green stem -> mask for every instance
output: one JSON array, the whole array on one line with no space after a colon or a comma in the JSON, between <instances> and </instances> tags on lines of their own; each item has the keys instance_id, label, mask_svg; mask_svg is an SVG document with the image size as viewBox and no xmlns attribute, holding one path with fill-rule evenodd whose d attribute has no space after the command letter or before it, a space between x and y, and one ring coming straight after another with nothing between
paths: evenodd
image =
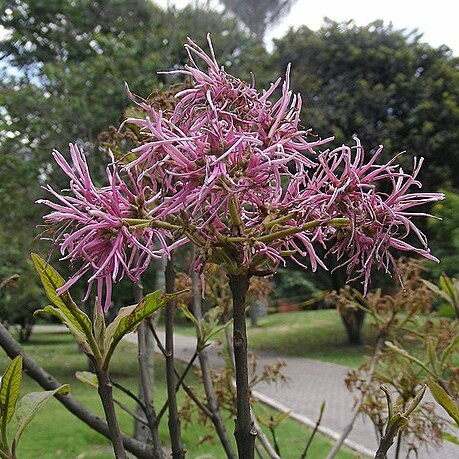
<instances>
[{"instance_id":1,"label":"green stem","mask_svg":"<svg viewBox=\"0 0 459 459\"><path fill-rule=\"evenodd\" d=\"M395 459L399 459L401 450L402 440L402 432L399 432L397 437L396 450Z\"/></svg>"},{"instance_id":2,"label":"green stem","mask_svg":"<svg viewBox=\"0 0 459 459\"><path fill-rule=\"evenodd\" d=\"M258 238L258 241L265 243L267 243L293 235L306 230L315 228L319 226L326 226L339 227L348 226L349 220L345 218L335 218L324 222L316 220L306 223L301 226L293 226L274 232Z\"/></svg>"},{"instance_id":3,"label":"green stem","mask_svg":"<svg viewBox=\"0 0 459 459\"><path fill-rule=\"evenodd\" d=\"M263 224L266 228L270 228L276 225L278 225L286 222L293 219L295 217L295 213L290 213L292 214L285 215L281 217L271 220L264 219Z\"/></svg>"},{"instance_id":4,"label":"green stem","mask_svg":"<svg viewBox=\"0 0 459 459\"><path fill-rule=\"evenodd\" d=\"M6 428L6 422L2 422L1 436L2 442L0 453L4 453L6 449L6 453L7 452L9 451L7 435ZM3 420L6 421L6 417L3 417ZM8 457L10 457L10 455L11 454L7 453Z\"/></svg>"},{"instance_id":5,"label":"green stem","mask_svg":"<svg viewBox=\"0 0 459 459\"><path fill-rule=\"evenodd\" d=\"M243 223L240 217L239 211L236 205L236 203L234 197L231 197L229 201L228 208L230 215L232 224L238 227L242 227Z\"/></svg>"},{"instance_id":6,"label":"green stem","mask_svg":"<svg viewBox=\"0 0 459 459\"><path fill-rule=\"evenodd\" d=\"M320 410L320 412L318 420L317 420L314 428L313 431L310 436L303 452L300 458L301 459L306 459L308 451L316 434L321 423L325 407L325 401L323 401Z\"/></svg>"},{"instance_id":7,"label":"green stem","mask_svg":"<svg viewBox=\"0 0 459 459\"><path fill-rule=\"evenodd\" d=\"M173 231L181 229L181 226L171 224L167 222L160 221L148 219L125 218L120 220L122 223L131 227L134 227L139 229L149 227L156 228L160 228L168 230Z\"/></svg>"}]
</instances>

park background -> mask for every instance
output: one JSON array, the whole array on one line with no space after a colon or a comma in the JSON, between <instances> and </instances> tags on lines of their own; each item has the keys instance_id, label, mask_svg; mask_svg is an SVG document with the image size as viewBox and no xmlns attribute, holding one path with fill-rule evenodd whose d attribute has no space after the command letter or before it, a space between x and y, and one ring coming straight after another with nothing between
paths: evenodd
<instances>
[{"instance_id":1,"label":"park background","mask_svg":"<svg viewBox=\"0 0 459 459\"><path fill-rule=\"evenodd\" d=\"M103 177L108 145L131 104L123 88L127 81L133 93L146 96L180 81L157 71L181 68L187 57L182 45L188 35L204 46L206 34L210 31L219 61L231 73L264 88L292 63L292 88L304 97L302 123L323 138L334 134L336 147L357 134L369 152L384 144L387 159L400 152L399 163L409 169L414 157L424 156L427 164L420 177L426 190L446 192L447 200L437 205L433 212L444 219L422 222L434 254L442 260L440 265L425 263L423 277L434 280L443 272L455 277L459 270L459 175L459 59L454 55L458 45L449 34L442 38L429 29L425 37L420 14L427 10L421 2L405 2L384 21L368 17L369 5L364 8L347 1L347 11L328 12L329 5L298 1L234 1L216 2L196 1L185 4L166 2L106 0L55 0L1 1L0 180L0 281L14 277L14 281L0 292L0 318L11 325L18 324L21 339L27 340L34 320L33 312L47 302L29 257L31 251L47 254L50 247L38 239L43 209L33 203L45 195L40 186L49 182L56 190L65 187L64 174L51 162L53 148L65 154L70 141L83 147L97 179ZM260 349L276 348L281 352L321 359L357 367L372 341L372 333L362 317L346 323L320 293L340 289L346 283L343 271L307 273L290 264L273 282L275 291L264 309L271 314L280 309L300 311L280 318L275 314L258 322L268 328L253 332L253 344ZM455 17L444 2L437 2L434 9L428 11L430 23L440 23L444 33L455 29L447 24ZM117 287L113 311L133 301L133 291L122 284ZM372 288L381 287L392 293L397 288L394 281L381 274L373 282ZM143 278L145 290L154 289L156 276L154 266ZM77 286L77 299L84 288ZM65 274L67 268L63 263L59 269ZM304 316L313 309L315 315ZM51 252L51 260L59 256ZM263 336L272 338L263 343Z\"/></svg>"}]
</instances>

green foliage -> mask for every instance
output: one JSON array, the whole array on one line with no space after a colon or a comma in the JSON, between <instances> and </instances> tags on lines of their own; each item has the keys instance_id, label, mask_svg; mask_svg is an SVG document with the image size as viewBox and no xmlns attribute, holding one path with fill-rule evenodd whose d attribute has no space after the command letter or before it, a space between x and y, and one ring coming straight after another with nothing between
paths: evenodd
<instances>
[{"instance_id":1,"label":"green foliage","mask_svg":"<svg viewBox=\"0 0 459 459\"><path fill-rule=\"evenodd\" d=\"M43 312L56 317L66 326L75 338L84 348L87 353L97 358L101 357L96 345L91 346L90 341L93 341L91 321L85 313L79 309L72 299L68 291L64 292L60 295L56 291L65 284L64 280L54 268L38 255L33 253L32 259L39 275L47 296L54 306L49 305L35 313Z\"/></svg>"},{"instance_id":2,"label":"green foliage","mask_svg":"<svg viewBox=\"0 0 459 459\"><path fill-rule=\"evenodd\" d=\"M429 377L428 384L429 388L432 394L435 399L447 412L455 422L459 429L459 408L457 404L447 392L433 379Z\"/></svg>"},{"instance_id":3,"label":"green foliage","mask_svg":"<svg viewBox=\"0 0 459 459\"><path fill-rule=\"evenodd\" d=\"M43 254L46 249L35 239L44 209L33 203L44 195L38 184L46 182L58 190L67 186L67 179L53 163L51 153L54 148L66 155L68 142L77 142L86 150L96 184L105 169L105 149L101 148L99 134L111 125L118 126L124 110L132 104L125 94L123 82L128 82L132 92L145 96L154 90L184 80L166 75L157 75L157 71L178 68L188 60L183 45L189 35L205 47L207 31L212 31L213 44L223 64L250 80L252 70L262 81L266 72L267 53L263 46L254 42L235 19L219 12L191 7L182 10L162 9L149 0L73 0L0 0L0 24L7 32L0 40L1 75L0 86L0 204L3 222L0 228L0 280L19 272L30 275L29 254L32 250ZM8 298L0 299L1 318L5 320L10 313L9 305L14 302L14 310L24 311L37 307L29 299L36 298L39 285L33 276L26 275L19 299L19 290L8 290ZM129 288L115 286L116 301L124 305L132 301Z\"/></svg>"},{"instance_id":4,"label":"green foliage","mask_svg":"<svg viewBox=\"0 0 459 459\"><path fill-rule=\"evenodd\" d=\"M250 31L254 34L258 41L262 41L267 28L277 23L289 10L292 5L297 0L222 0L223 5L239 18L239 20L247 26Z\"/></svg>"},{"instance_id":5,"label":"green foliage","mask_svg":"<svg viewBox=\"0 0 459 459\"><path fill-rule=\"evenodd\" d=\"M12 447L14 452L25 429L45 403L57 394L66 395L69 391L69 385L63 385L56 389L48 391L38 392L32 392L23 396L19 403L16 413L17 425Z\"/></svg>"},{"instance_id":6,"label":"green foliage","mask_svg":"<svg viewBox=\"0 0 459 459\"><path fill-rule=\"evenodd\" d=\"M430 235L430 244L435 255L441 260L440 264L432 264L431 270L434 275L438 276L443 272L450 276L454 276L459 274L459 194L452 191L445 191L446 200L436 203L433 207L432 212L439 220L433 219L429 219L428 224L428 228Z\"/></svg>"},{"instance_id":7,"label":"green foliage","mask_svg":"<svg viewBox=\"0 0 459 459\"><path fill-rule=\"evenodd\" d=\"M223 325L220 325L222 317L222 310L218 305L210 309L199 322L186 305L181 305L180 307L186 318L192 322L196 329L197 345L197 352L201 351L211 343L210 341L213 337L221 332L232 323L232 319Z\"/></svg>"},{"instance_id":8,"label":"green foliage","mask_svg":"<svg viewBox=\"0 0 459 459\"><path fill-rule=\"evenodd\" d=\"M401 163L410 167L413 155L425 157L430 171L421 177L426 189L435 189L449 181L455 188L459 188L459 176L455 173L459 168L459 156L451 153L459 148L459 74L458 61L447 47L433 48L422 41L422 36L416 32L409 33L377 21L365 26L358 26L352 21L341 23L328 20L317 32L304 27L290 31L281 39L275 42L278 69L284 69L288 62L292 63L292 82L294 90L301 92L304 100L303 121L321 136L336 135L336 145L340 145L356 134L369 151L382 143L390 155L406 149L406 154L399 158Z\"/></svg>"},{"instance_id":9,"label":"green foliage","mask_svg":"<svg viewBox=\"0 0 459 459\"><path fill-rule=\"evenodd\" d=\"M386 396L388 411L388 417L385 430L380 440L380 445L378 451L376 452L375 459L382 459L386 458L386 454L389 449L400 432L408 423L408 418L419 405L426 391L426 386L419 390L408 406L402 410L396 405L393 403L391 395L389 391L385 386L381 386L381 390L383 390Z\"/></svg>"},{"instance_id":10,"label":"green foliage","mask_svg":"<svg viewBox=\"0 0 459 459\"><path fill-rule=\"evenodd\" d=\"M0 412L2 417L1 420L1 431L2 433L6 431L6 427L13 416L20 392L20 386L22 378L22 360L21 356L18 356L12 360L2 377L0 388Z\"/></svg>"},{"instance_id":11,"label":"green foliage","mask_svg":"<svg viewBox=\"0 0 459 459\"><path fill-rule=\"evenodd\" d=\"M64 385L54 390L49 391L28 393L19 401L19 405L17 406L20 394L20 389L22 378L22 356L16 356L9 364L1 379L0 388L0 430L1 434L0 445L0 454L3 459L14 459L16 456L16 449L19 441L25 429L45 402L51 398L56 394L67 394L69 391L69 385ZM12 445L10 450L7 434L7 427L15 414L16 420L16 429L13 440Z\"/></svg>"},{"instance_id":12,"label":"green foliage","mask_svg":"<svg viewBox=\"0 0 459 459\"><path fill-rule=\"evenodd\" d=\"M451 278L443 274L439 278L439 287L433 283L428 281L424 281L425 285L438 297L447 303L438 309L438 313L441 315L452 318L459 318L459 279L455 278Z\"/></svg>"},{"instance_id":13,"label":"green foliage","mask_svg":"<svg viewBox=\"0 0 459 459\"><path fill-rule=\"evenodd\" d=\"M317 290L316 286L308 279L307 279L302 271L296 270L291 268L289 269L280 269L275 278L276 286L276 297L288 299L297 302L303 302L312 296Z\"/></svg>"},{"instance_id":14,"label":"green foliage","mask_svg":"<svg viewBox=\"0 0 459 459\"><path fill-rule=\"evenodd\" d=\"M137 305L125 307L121 309L116 317L106 330L103 351L106 352L104 359L104 366L108 366L108 362L116 346L126 334L134 332L143 320L151 316L159 309L182 293L182 292L167 294L160 291L156 291L146 295Z\"/></svg>"},{"instance_id":15,"label":"green foliage","mask_svg":"<svg viewBox=\"0 0 459 459\"><path fill-rule=\"evenodd\" d=\"M39 307L41 301L44 297L41 288L36 280L32 263L27 261L21 268L17 270L15 275L9 277L10 281L5 282L4 288L0 289L0 319L5 326L14 326L14 330L10 331L17 331L19 341L23 342L27 341L30 337L35 320L33 314ZM0 268L0 272L10 274L15 268L8 263Z\"/></svg>"}]
</instances>

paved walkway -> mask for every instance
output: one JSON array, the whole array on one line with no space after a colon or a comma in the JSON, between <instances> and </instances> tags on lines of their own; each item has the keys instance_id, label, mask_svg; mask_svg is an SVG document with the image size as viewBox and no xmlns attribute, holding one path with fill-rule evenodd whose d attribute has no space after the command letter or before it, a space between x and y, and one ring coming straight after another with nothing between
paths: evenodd
<instances>
[{"instance_id":1,"label":"paved walkway","mask_svg":"<svg viewBox=\"0 0 459 459\"><path fill-rule=\"evenodd\" d=\"M308 359L285 356L281 357L273 354L260 353L258 364L260 371L266 364L272 364L281 359L288 365L281 371L290 378L288 385L280 384L276 385L261 383L256 387L255 395L262 401L283 411L290 411L292 417L308 425L314 425L319 413L321 404L324 399L328 402L323 417L321 431L333 438L338 437L348 422L353 405L352 395L347 391L343 382L348 368L343 366ZM356 422L347 442L349 446L363 454L373 457L377 444L373 427L370 421L359 417ZM445 447L438 449L429 448L421 451L417 459L459 459L459 446L455 446L449 443L445 443ZM188 361L195 349L195 338L175 334L175 353L178 360ZM219 356L219 351L216 344L208 347L211 364L214 368L222 368L222 360ZM126 338L132 342L136 342L136 335L131 335ZM393 451L387 458L393 458Z\"/></svg>"}]
</instances>

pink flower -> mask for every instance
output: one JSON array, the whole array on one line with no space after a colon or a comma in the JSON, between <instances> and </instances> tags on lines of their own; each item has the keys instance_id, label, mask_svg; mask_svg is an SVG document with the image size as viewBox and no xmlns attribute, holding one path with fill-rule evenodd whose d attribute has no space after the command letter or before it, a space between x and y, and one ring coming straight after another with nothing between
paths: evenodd
<instances>
[{"instance_id":1,"label":"pink flower","mask_svg":"<svg viewBox=\"0 0 459 459\"><path fill-rule=\"evenodd\" d=\"M168 252L168 247L159 231L148 227L133 230L122 220L128 218L141 218L146 197L147 187L140 188L138 183L132 175L128 177L131 189L121 180L116 164L111 164L106 170L108 185L101 188L96 187L91 178L84 154L75 145L70 145L72 167L58 151L53 152L55 160L70 179L70 187L68 193L58 193L49 186L44 187L57 201L43 200L37 201L50 207L53 211L44 217L46 222L56 227L55 239L64 258L81 264L78 270L59 291L65 291L86 273L90 272L89 287L85 297L89 296L92 283L97 280L97 295L100 303L105 295L104 306L105 311L110 307L112 284L126 275L133 281L137 281L148 266L152 258L159 257ZM153 243L156 236L162 244L161 249L154 249Z\"/></svg>"},{"instance_id":2,"label":"pink flower","mask_svg":"<svg viewBox=\"0 0 459 459\"><path fill-rule=\"evenodd\" d=\"M365 152L357 138L357 145L353 148L344 146L332 151L327 151L318 157L320 165L311 179L310 184L314 194L317 208L322 215L329 218L344 217L349 221L349 226L340 228L335 231L336 240L330 252L335 254L337 259L342 261L341 265L347 265L348 276L363 277L366 290L374 262L388 271L390 267L396 269L391 249L414 252L434 261L439 261L429 253L426 236L414 224L411 218L417 216L430 217L428 214L409 211L413 207L444 199L443 193L410 193L412 187L422 187L416 178L424 160L415 160L413 174L406 174L395 162L395 158L387 164L377 164L377 160L382 150L381 146L367 163L365 160ZM404 240L410 238L412 232L422 247L416 247Z\"/></svg>"},{"instance_id":3,"label":"pink flower","mask_svg":"<svg viewBox=\"0 0 459 459\"><path fill-rule=\"evenodd\" d=\"M257 258L269 259L276 265L284 260L279 248L269 247L252 236L264 234L263 222L271 207L291 198L291 190L284 191L284 183L293 182L292 190L303 180L302 175L315 165L316 148L326 143L331 139L309 141L305 130L298 125L302 99L289 90L289 69L282 85L281 97L273 104L269 98L282 82L278 79L267 92L261 93L240 80L228 74L217 63L214 56L210 57L191 40L187 46L191 64L181 72L193 78L193 86L176 94L178 102L172 114L166 114L156 111L145 103L138 104L146 111L146 119L129 119L125 122L139 125L147 141L132 151L138 156L126 169L138 168L161 184L165 199L158 207L164 218L187 215L185 224L188 236L203 249L201 256L210 258L221 251L210 246L221 246L227 238L250 236L243 244L239 240L237 264L250 268ZM304 234L297 241L299 245L288 245L302 256L308 253L313 267L321 263ZM207 67L207 73L198 68L195 59L202 60Z\"/></svg>"},{"instance_id":4,"label":"pink flower","mask_svg":"<svg viewBox=\"0 0 459 459\"><path fill-rule=\"evenodd\" d=\"M369 280L373 261L387 269L394 264L390 249L415 252L432 259L424 236L411 221L411 217L420 215L409 211L411 207L442 199L442 194L409 193L410 186L421 186L416 179L422 160L417 163L412 176L406 174L392 161L386 164L376 164L382 148L367 162L359 140L353 149L345 146L332 151L316 152L317 148L326 144L332 138L311 142L307 141L307 133L300 125L301 98L289 89L289 67L282 85L280 98L272 104L269 99L282 82L279 78L266 92L261 93L226 72L216 61L210 41L210 56L190 40L187 46L191 64L180 72L192 78L194 84L176 95L178 102L172 114L166 115L141 102L148 116L144 119L131 119L126 122L138 124L148 141L133 151L139 156L128 167L142 167L146 173L160 181L167 199L159 206L169 218L180 214L189 237L202 248L199 268L207 260L229 265L227 269L245 268L251 270L267 267L274 269L289 255L303 266L302 258L308 260L313 270L324 265L315 252L316 244L328 246L341 264L346 265L349 276L363 276L365 287ZM422 245L418 249L404 240L413 232ZM205 72L198 67L199 60L208 68ZM389 195L378 190L393 188Z\"/></svg>"}]
</instances>

